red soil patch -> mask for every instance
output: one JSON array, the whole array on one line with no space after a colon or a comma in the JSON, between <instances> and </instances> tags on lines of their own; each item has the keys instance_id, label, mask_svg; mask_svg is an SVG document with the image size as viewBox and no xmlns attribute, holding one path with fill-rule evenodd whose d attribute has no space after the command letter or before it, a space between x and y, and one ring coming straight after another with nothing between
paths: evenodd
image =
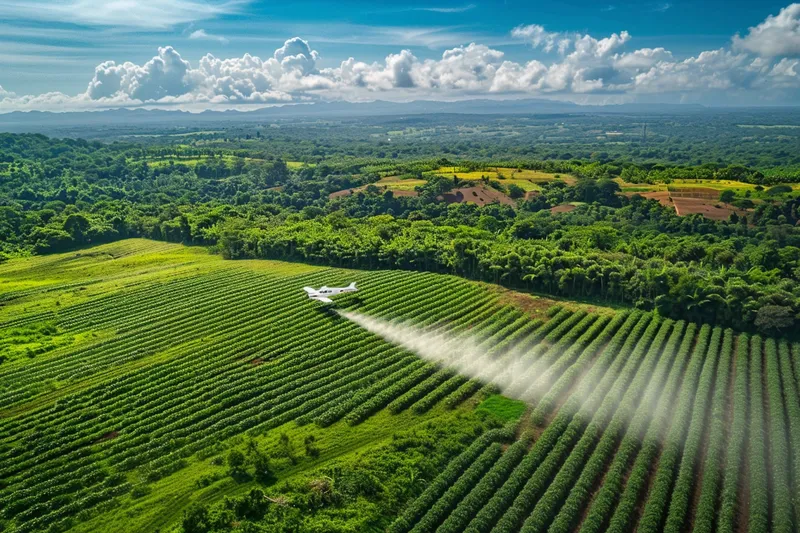
<instances>
[{"instance_id":1,"label":"red soil patch","mask_svg":"<svg viewBox=\"0 0 800 533\"><path fill-rule=\"evenodd\" d=\"M119 432L115 430L106 433L101 436L100 438L95 441L95 443L98 443L106 441L115 439L119 436Z\"/></svg>"},{"instance_id":2,"label":"red soil patch","mask_svg":"<svg viewBox=\"0 0 800 533\"><path fill-rule=\"evenodd\" d=\"M528 191L525 193L524 200L526 201L531 200L540 194L540 192L539 191L531 190L533 191Z\"/></svg>"},{"instance_id":3,"label":"red soil patch","mask_svg":"<svg viewBox=\"0 0 800 533\"><path fill-rule=\"evenodd\" d=\"M329 199L332 199L352 195L355 191L355 189L344 189L346 190L337 191L329 194Z\"/></svg>"},{"instance_id":4,"label":"red soil patch","mask_svg":"<svg viewBox=\"0 0 800 533\"><path fill-rule=\"evenodd\" d=\"M264 360L261 358L256 358L250 361L250 363L251 365L256 366L263 364Z\"/></svg>"},{"instance_id":5,"label":"red soil patch","mask_svg":"<svg viewBox=\"0 0 800 533\"><path fill-rule=\"evenodd\" d=\"M554 214L559 213L567 213L572 211L576 209L576 206L569 204L561 204L550 209L550 212Z\"/></svg>"},{"instance_id":6,"label":"red soil patch","mask_svg":"<svg viewBox=\"0 0 800 533\"><path fill-rule=\"evenodd\" d=\"M728 220L729 216L736 210L718 203L700 198L677 198L673 197L673 201L676 211L679 216L685 216L697 213L713 220ZM745 212L739 211L740 214L746 214Z\"/></svg>"},{"instance_id":7,"label":"red soil patch","mask_svg":"<svg viewBox=\"0 0 800 533\"><path fill-rule=\"evenodd\" d=\"M669 189L670 195L674 198L700 198L708 200L717 200L720 195L720 191L711 188L695 187L670 187Z\"/></svg>"},{"instance_id":8,"label":"red soil patch","mask_svg":"<svg viewBox=\"0 0 800 533\"><path fill-rule=\"evenodd\" d=\"M637 194L647 199L657 200L661 205L675 209L677 215L682 216L693 214L700 214L712 220L728 220L731 213L735 212L741 216L747 216L747 211L723 204L718 201L719 191L712 189L691 187L693 188L672 188L668 191L637 193L625 193L629 197Z\"/></svg>"},{"instance_id":9,"label":"red soil patch","mask_svg":"<svg viewBox=\"0 0 800 533\"><path fill-rule=\"evenodd\" d=\"M658 191L656 192L637 193L641 196L647 199L652 199L656 200L664 206L669 207L674 207L673 203L670 200L670 193L667 191Z\"/></svg>"},{"instance_id":10,"label":"red soil patch","mask_svg":"<svg viewBox=\"0 0 800 533\"><path fill-rule=\"evenodd\" d=\"M346 196L364 191L365 187L357 187L359 188L347 189L334 192L329 194L329 199L333 199ZM396 197L412 197L419 196L417 192L413 190L392 190L393 195ZM381 186L380 188L382 193L390 189L386 186Z\"/></svg>"},{"instance_id":11,"label":"red soil patch","mask_svg":"<svg viewBox=\"0 0 800 533\"><path fill-rule=\"evenodd\" d=\"M515 202L509 197L503 193L494 189L482 187L465 187L443 195L442 198L446 203L474 203L481 206L496 202L508 205L515 205Z\"/></svg>"}]
</instances>

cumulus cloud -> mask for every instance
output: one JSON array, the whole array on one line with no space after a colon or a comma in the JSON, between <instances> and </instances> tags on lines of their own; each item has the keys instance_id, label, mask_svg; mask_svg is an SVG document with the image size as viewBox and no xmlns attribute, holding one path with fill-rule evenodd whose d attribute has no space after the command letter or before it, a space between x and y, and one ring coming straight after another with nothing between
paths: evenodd
<instances>
[{"instance_id":1,"label":"cumulus cloud","mask_svg":"<svg viewBox=\"0 0 800 533\"><path fill-rule=\"evenodd\" d=\"M322 67L319 54L306 39L292 37L265 59L251 54L230 58L219 58L209 53L193 64L184 58L171 46L160 47L156 56L143 64L106 62L97 66L85 92L73 97L57 92L34 96L17 96L0 89L0 110L21 109L68 109L129 106L188 106L201 107L286 103L314 100L349 100L435 98L518 95L555 95L577 99L623 97L630 101L641 95L674 95L673 101L688 96L714 98L742 95L749 102L781 96L785 102L800 94L800 60L788 53L775 56L775 49L753 48L752 35L761 38L775 27L789 28L794 6L790 6L751 30L747 37L734 39L734 46L706 51L679 60L666 48L632 48L633 38L626 30L603 36L549 31L539 25L518 26L510 34L545 52L557 51L561 54L548 60L540 58L522 62L511 60L501 51L477 42L449 48L436 58L420 58L408 49L388 54L383 61L365 62L352 57L333 67ZM198 38L211 38L205 31Z\"/></svg>"},{"instance_id":2,"label":"cumulus cloud","mask_svg":"<svg viewBox=\"0 0 800 533\"><path fill-rule=\"evenodd\" d=\"M522 25L512 29L511 36L526 41L535 48L542 48L545 52L550 52L557 48L560 53L565 52L568 47L572 44L572 36L563 33L547 31L543 26L536 24Z\"/></svg>"},{"instance_id":3,"label":"cumulus cloud","mask_svg":"<svg viewBox=\"0 0 800 533\"><path fill-rule=\"evenodd\" d=\"M662 61L634 77L634 86L637 91L651 93L683 91L744 89L752 86L759 73L758 69L752 68L752 63L745 54L736 54L723 49L703 52L696 57L692 57L682 61Z\"/></svg>"},{"instance_id":4,"label":"cumulus cloud","mask_svg":"<svg viewBox=\"0 0 800 533\"><path fill-rule=\"evenodd\" d=\"M163 98L185 94L195 87L195 81L190 74L190 64L181 58L180 54L170 46L158 48L158 55L141 66L128 62L118 65L111 60L96 66L94 77L89 84L86 94L92 99L99 99L127 95L131 100L148 101L155 101Z\"/></svg>"},{"instance_id":5,"label":"cumulus cloud","mask_svg":"<svg viewBox=\"0 0 800 533\"><path fill-rule=\"evenodd\" d=\"M196 40L212 40L217 41L223 44L228 44L228 39L223 36L219 35L212 34L207 32L203 29L199 29L194 31L189 34L189 39Z\"/></svg>"},{"instance_id":6,"label":"cumulus cloud","mask_svg":"<svg viewBox=\"0 0 800 533\"><path fill-rule=\"evenodd\" d=\"M770 15L761 23L754 27L749 28L749 32L743 37L737 35L733 37L733 44L735 48L753 53L763 57L792 56L800 55L800 3L794 3L782 9L777 16Z\"/></svg>"},{"instance_id":7,"label":"cumulus cloud","mask_svg":"<svg viewBox=\"0 0 800 533\"><path fill-rule=\"evenodd\" d=\"M660 47L658 48L642 48L629 53L625 53L616 55L613 63L615 67L623 69L643 69L650 68L659 63L671 61L673 57L671 52Z\"/></svg>"}]
</instances>

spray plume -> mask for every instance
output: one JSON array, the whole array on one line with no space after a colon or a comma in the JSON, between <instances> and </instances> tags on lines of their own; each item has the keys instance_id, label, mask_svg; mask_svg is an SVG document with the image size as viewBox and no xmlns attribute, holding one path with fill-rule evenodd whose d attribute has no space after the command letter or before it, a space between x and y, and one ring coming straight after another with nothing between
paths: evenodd
<instances>
[{"instance_id":1,"label":"spray plume","mask_svg":"<svg viewBox=\"0 0 800 533\"><path fill-rule=\"evenodd\" d=\"M422 358L447 368L452 369L465 376L498 386L506 395L520 399L530 399L529 395L533 392L528 386L533 383L545 390L548 384L539 379L532 379L536 364L526 354L512 349L498 352L490 342L477 336L463 333L454 334L444 331L423 329L410 325L392 322L349 311L339 311L340 315L388 341L415 353Z\"/></svg>"}]
</instances>

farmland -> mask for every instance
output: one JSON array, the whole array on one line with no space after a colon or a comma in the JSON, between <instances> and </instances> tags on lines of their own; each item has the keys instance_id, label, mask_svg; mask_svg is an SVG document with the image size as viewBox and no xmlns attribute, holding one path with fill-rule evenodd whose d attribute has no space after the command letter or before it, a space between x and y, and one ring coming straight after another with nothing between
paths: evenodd
<instances>
[{"instance_id":1,"label":"farmland","mask_svg":"<svg viewBox=\"0 0 800 533\"><path fill-rule=\"evenodd\" d=\"M562 175L534 170L510 168L506 167L490 167L485 170L469 170L456 167L441 167L429 173L431 175L445 177L456 177L461 180L472 181L478 181L482 179L497 180L506 185L514 184L526 191L535 191L540 190L540 184L556 180L560 180L570 184L574 183L575 179L568 175Z\"/></svg>"},{"instance_id":2,"label":"farmland","mask_svg":"<svg viewBox=\"0 0 800 533\"><path fill-rule=\"evenodd\" d=\"M225 261L203 248L133 239L61 254L14 259L0 265L0 331L14 354L0 366L0 523L9 531L192 531L238 531L246 524L269 531L632 531L769 531L791 531L798 518L800 426L800 346L784 340L632 310L548 300L446 275L395 270L363 271L266 260ZM486 376L444 366L306 299L301 286L340 285L356 280L361 291L338 298L336 308L422 333L471 340L485 366L514 360L514 378L493 386Z\"/></svg>"}]
</instances>

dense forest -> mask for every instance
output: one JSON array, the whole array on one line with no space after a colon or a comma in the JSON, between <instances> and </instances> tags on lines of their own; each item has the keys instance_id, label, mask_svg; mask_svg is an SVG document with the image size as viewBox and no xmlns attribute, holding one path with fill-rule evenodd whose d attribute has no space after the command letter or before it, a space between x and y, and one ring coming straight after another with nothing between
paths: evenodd
<instances>
[{"instance_id":1,"label":"dense forest","mask_svg":"<svg viewBox=\"0 0 800 533\"><path fill-rule=\"evenodd\" d=\"M597 155L583 159L496 158L491 162L439 152L436 157L396 157L382 153L344 153L345 141L297 140L294 152L284 144L263 144L260 132L248 140L203 144L145 143L51 139L41 135L0 135L0 232L2 257L55 252L132 237L214 246L227 258L276 258L355 268L396 268L442 272L566 298L582 298L657 310L664 316L703 321L766 333L790 333L800 311L800 229L800 200L791 190L755 205L748 215L725 221L711 221L699 215L677 216L674 210L637 195L621 195L615 177L634 183L668 183L676 179L725 179L766 186L800 179L791 157L784 158L785 167L763 167L709 163L696 166L663 162L639 163ZM540 194L512 205L447 204L440 195L459 185L457 178L430 177L430 170L456 163L475 172L496 165L570 175L575 182L553 181L542 185ZM426 180L414 196L404 196L370 185L386 175ZM570 213L551 213L549 208L569 201L581 204ZM357 193L334 198L329 193L361 187ZM314 145L315 155L303 158L307 145ZM482 146L500 146L485 137Z\"/></svg>"}]
</instances>

